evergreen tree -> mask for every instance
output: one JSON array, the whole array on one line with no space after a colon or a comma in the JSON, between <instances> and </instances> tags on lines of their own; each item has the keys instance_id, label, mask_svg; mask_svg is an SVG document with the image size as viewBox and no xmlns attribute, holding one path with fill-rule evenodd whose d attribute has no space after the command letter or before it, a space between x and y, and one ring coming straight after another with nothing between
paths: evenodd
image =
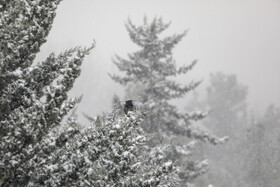
<instances>
[{"instance_id":1,"label":"evergreen tree","mask_svg":"<svg viewBox=\"0 0 280 187\"><path fill-rule=\"evenodd\" d=\"M204 145L205 154L208 156L209 160L212 164L210 170L207 174L208 181L215 185L220 185L222 186L227 185L239 187L242 183L241 180L243 173L239 171L242 170L245 158L244 149L244 142L246 138L245 132L248 127L247 116L247 105L246 101L247 95L247 87L241 83L238 82L236 75L229 75L220 72L210 75L210 84L207 89L206 103L210 109L210 113L208 117L204 122L205 125L215 133L219 135L226 135L230 137L229 142L224 146L212 148L208 146Z\"/></svg>"},{"instance_id":2,"label":"evergreen tree","mask_svg":"<svg viewBox=\"0 0 280 187\"><path fill-rule=\"evenodd\" d=\"M74 81L80 74L80 67L85 55L89 53L93 46L85 49L75 48L64 52L57 56L51 54L44 62L34 63L35 56L39 51L42 44L46 42L46 38L50 30L55 16L55 12L60 0L55 0L51 1L43 0L36 1L32 0L24 0L20 1L1 1L0 8L0 99L0 181L1 186L24 186L30 181L32 173L34 170L34 162L41 160L40 157L47 156L48 153L41 154L43 140L51 129L61 124L63 118L75 105L79 99L68 99L67 93L73 86Z\"/></svg>"},{"instance_id":3,"label":"evergreen tree","mask_svg":"<svg viewBox=\"0 0 280 187\"><path fill-rule=\"evenodd\" d=\"M248 130L247 137L245 144L247 150L246 153L246 161L244 165L244 169L246 172L243 179L245 183L251 186L275 186L279 185L280 181L279 177L280 167L280 153L279 149L280 137L280 108L270 105L266 110L265 114L262 119L258 121L253 123L251 128Z\"/></svg>"},{"instance_id":4,"label":"evergreen tree","mask_svg":"<svg viewBox=\"0 0 280 187\"><path fill-rule=\"evenodd\" d=\"M64 124L63 120L69 112L81 99L68 99L67 93L73 86L75 80L80 74L82 61L94 46L83 49L79 47L65 51L57 56L52 54L43 62L35 63L34 59L41 45L45 42L55 16L55 11L60 1L56 0L52 1L42 0L36 1L28 0L20 1L6 1L0 4L1 15L0 20L0 138L0 186L12 186L175 186L176 178L175 174L176 170L171 161L166 158L164 148L157 147L151 148L145 146L145 136L139 127L139 123L145 115L131 113L127 116L120 116L120 111L115 111L109 115L94 121L93 125L82 130L74 111Z\"/></svg>"},{"instance_id":5,"label":"evergreen tree","mask_svg":"<svg viewBox=\"0 0 280 187\"><path fill-rule=\"evenodd\" d=\"M210 79L210 84L207 89L207 95L206 102L212 113L207 117L208 123L218 134L224 134L228 135L232 137L240 134L236 132L236 128L246 130L247 105L246 101L247 97L247 87L244 85L238 82L236 75L227 75L223 73L219 72L214 74L211 74Z\"/></svg>"},{"instance_id":6,"label":"evergreen tree","mask_svg":"<svg viewBox=\"0 0 280 187\"><path fill-rule=\"evenodd\" d=\"M185 137L198 139L216 144L224 140L211 135L206 132L199 132L194 130L191 125L191 121L195 121L204 117L204 114L200 112L184 113L180 113L175 105L170 104L170 100L183 97L190 91L194 89L201 82L191 82L186 85L181 85L172 79L179 75L184 75L193 68L196 63L196 60L189 65L177 68L174 60L172 56L172 50L181 40L185 36L186 32L162 38L159 35L168 28L171 23L165 23L160 19L155 18L150 24L144 17L144 24L140 26L134 25L129 18L126 27L130 38L141 50L128 54L128 58L123 58L116 55L113 61L120 71L124 72L124 76L110 75L113 80L127 87L127 92L135 98L139 102L139 107L147 110L152 109L152 114L142 125L143 129L147 132L154 134L154 138L149 142L151 147L165 142L171 143L172 151L169 157L177 161L178 165L184 165L179 174L184 181L185 185L190 182L197 176L203 172L204 163L199 162L187 161L183 159L190 153L189 146L185 143L181 143L179 137Z\"/></svg>"},{"instance_id":7,"label":"evergreen tree","mask_svg":"<svg viewBox=\"0 0 280 187\"><path fill-rule=\"evenodd\" d=\"M176 170L171 161L167 160L165 148L156 147L152 148L145 146L146 139L145 135L139 125L145 116L143 113L129 113L129 116L120 116L117 108L113 112L95 120L91 126L81 131L74 126L70 127L64 131L66 135L71 131L78 132L74 137L68 140L63 147L59 149L55 149L55 141L46 143L42 148L43 151L50 151L50 155L41 162L36 162L35 171L32 175L32 179L29 185L34 186L42 185L47 186L128 186L176 186Z\"/></svg>"},{"instance_id":8,"label":"evergreen tree","mask_svg":"<svg viewBox=\"0 0 280 187\"><path fill-rule=\"evenodd\" d=\"M244 144L246 137L245 132L248 127L247 123L247 105L246 101L247 95L247 87L238 81L237 77L234 75L227 75L221 72L210 74L209 86L207 88L206 97L198 101L198 96L194 96L199 103L192 103L192 108L196 105L201 106L205 105L203 108L210 110L209 114L201 124L206 127L214 133L221 136L226 135L230 137L230 140L225 145L213 147L211 145L201 144L200 150L203 155L209 159L209 172L201 178L199 179L198 184L201 185L211 184L221 186L238 186L242 185L241 179L243 174L240 170L242 170L245 158L244 149Z\"/></svg>"}]
</instances>

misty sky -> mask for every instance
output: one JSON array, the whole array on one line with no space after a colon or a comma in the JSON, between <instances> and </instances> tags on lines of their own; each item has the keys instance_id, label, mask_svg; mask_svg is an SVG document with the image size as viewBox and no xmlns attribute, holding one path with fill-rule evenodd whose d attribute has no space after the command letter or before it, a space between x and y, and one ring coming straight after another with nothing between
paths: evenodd
<instances>
[{"instance_id":1,"label":"misty sky","mask_svg":"<svg viewBox=\"0 0 280 187\"><path fill-rule=\"evenodd\" d=\"M37 60L42 61L52 52L58 53L77 45L90 45L94 38L97 46L86 59L83 65L82 75L76 82L71 96L85 95L79 109L94 116L102 111L110 111L111 100L114 93L122 95L123 89L108 77L107 73L118 73L116 67L112 64L111 59L114 54L124 55L138 49L130 40L124 26L129 15L134 23L141 23L144 15L151 19L155 16L161 16L165 22L172 21L171 26L165 34L179 33L189 29L188 34L174 50L174 58L178 65L191 63L193 59L198 59L198 64L186 78L180 78L181 83L203 79L205 86L210 73L220 71L229 74L236 74L240 82L248 86L249 90L249 103L256 113L262 112L266 106L273 103L280 107L280 0L275 0L146 0L65 0L59 6L55 20L47 42L42 48ZM203 85L197 90L204 90Z\"/></svg>"}]
</instances>

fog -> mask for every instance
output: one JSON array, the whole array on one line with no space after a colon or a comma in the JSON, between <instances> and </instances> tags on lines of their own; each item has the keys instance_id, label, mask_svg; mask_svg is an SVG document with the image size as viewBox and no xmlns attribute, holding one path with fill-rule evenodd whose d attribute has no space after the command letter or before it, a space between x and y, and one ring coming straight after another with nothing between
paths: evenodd
<instances>
[{"instance_id":1,"label":"fog","mask_svg":"<svg viewBox=\"0 0 280 187\"><path fill-rule=\"evenodd\" d=\"M230 1L214 0L210 1L202 0L119 0L45 1L24 0L0 2L0 125L0 186L119 186L238 187L249 187L280 186L280 52L280 0L242 0Z\"/></svg>"},{"instance_id":2,"label":"fog","mask_svg":"<svg viewBox=\"0 0 280 187\"><path fill-rule=\"evenodd\" d=\"M264 109L270 104L280 105L280 52L280 2L276 0L244 0L230 1L214 0L210 1L202 0L178 0L174 1L168 0L143 0L139 1L133 0L105 1L87 0L80 1L68 0L60 4L54 24L45 44L37 57L38 62L44 59L52 52L59 53L67 49L78 45L87 46L96 40L96 47L84 62L81 76L77 80L70 95L75 96L84 95L83 101L79 106L79 110L94 115L110 109L112 95L117 94L123 96L123 88L112 81L107 74L119 72L110 60L114 54L125 56L127 53L137 49L131 42L124 25L129 16L134 23L141 23L144 15L151 19L156 16L162 17L164 21L173 21L166 34L183 32L188 29L188 34L174 50L174 58L178 65L189 64L193 59L198 59L198 64L187 78L189 80L205 80L197 90L203 92L204 88L207 83L210 73L221 71L227 74L236 74L239 81L248 86L249 93L248 97L249 107L255 113L263 113ZM181 78L179 82L183 83L187 81Z\"/></svg>"}]
</instances>

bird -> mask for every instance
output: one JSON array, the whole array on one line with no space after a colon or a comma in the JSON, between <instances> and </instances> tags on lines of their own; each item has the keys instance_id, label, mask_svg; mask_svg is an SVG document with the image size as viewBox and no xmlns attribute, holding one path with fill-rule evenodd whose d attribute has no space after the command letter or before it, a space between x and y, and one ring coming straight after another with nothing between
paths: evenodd
<instances>
[{"instance_id":1,"label":"bird","mask_svg":"<svg viewBox=\"0 0 280 187\"><path fill-rule=\"evenodd\" d=\"M129 111L135 111L136 109L134 105L133 106L133 101L131 100L127 100L126 102L125 100L124 109L124 113L127 115Z\"/></svg>"}]
</instances>

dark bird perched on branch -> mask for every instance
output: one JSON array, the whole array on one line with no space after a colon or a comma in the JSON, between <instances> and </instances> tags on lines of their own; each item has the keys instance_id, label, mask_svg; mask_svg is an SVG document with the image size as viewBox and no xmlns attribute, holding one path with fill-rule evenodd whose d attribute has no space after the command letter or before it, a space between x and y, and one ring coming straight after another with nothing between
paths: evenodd
<instances>
[{"instance_id":1,"label":"dark bird perched on branch","mask_svg":"<svg viewBox=\"0 0 280 187\"><path fill-rule=\"evenodd\" d=\"M128 112L129 111L135 111L136 109L134 105L133 104L132 100L129 100L125 101L124 109L124 112L127 116Z\"/></svg>"}]
</instances>

